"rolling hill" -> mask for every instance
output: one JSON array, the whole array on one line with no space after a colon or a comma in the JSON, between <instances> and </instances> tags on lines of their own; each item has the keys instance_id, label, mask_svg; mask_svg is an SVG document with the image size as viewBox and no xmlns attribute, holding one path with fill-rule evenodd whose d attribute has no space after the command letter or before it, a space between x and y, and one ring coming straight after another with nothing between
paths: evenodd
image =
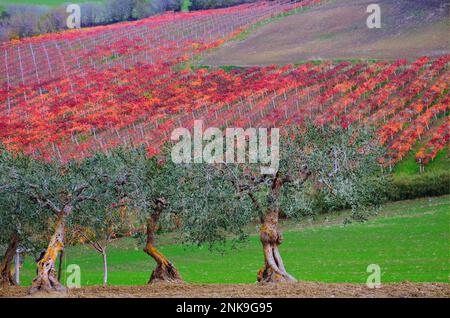
<instances>
[{"instance_id":1,"label":"rolling hill","mask_svg":"<svg viewBox=\"0 0 450 318\"><path fill-rule=\"evenodd\" d=\"M379 59L416 58L422 56L438 56L450 53L449 22L448 14L449 2L444 0L422 1L415 0L411 1L401 0L396 1L386 0L377 1L381 9L381 29L369 29L366 24L366 20L369 15L366 11L368 5L374 2L370 0L335 0L296 14L275 21L257 29L242 41L231 41L219 49L205 56L202 63L209 65L235 65L244 66L295 63L304 60L333 59Z\"/></svg>"}]
</instances>

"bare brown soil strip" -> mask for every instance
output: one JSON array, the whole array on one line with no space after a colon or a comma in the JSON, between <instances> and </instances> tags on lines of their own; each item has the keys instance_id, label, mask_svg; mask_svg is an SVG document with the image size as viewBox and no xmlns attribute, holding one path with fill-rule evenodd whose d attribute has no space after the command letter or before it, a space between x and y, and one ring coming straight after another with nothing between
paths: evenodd
<instances>
[{"instance_id":1,"label":"bare brown soil strip","mask_svg":"<svg viewBox=\"0 0 450 318\"><path fill-rule=\"evenodd\" d=\"M382 29L369 29L366 25L366 20L369 15L366 10L373 0L336 0L306 12L292 15L258 29L245 40L239 42L233 41L226 44L221 48L206 55L201 63L214 66L223 65L238 65L243 66L294 63L305 60L330 59L344 58L349 59L388 59L407 58L411 59L426 55L434 57L450 53L449 18L449 3L445 0L430 0L426 1L418 0L380 0L376 2L381 8Z\"/></svg>"},{"instance_id":2,"label":"bare brown soil strip","mask_svg":"<svg viewBox=\"0 0 450 318\"><path fill-rule=\"evenodd\" d=\"M398 298L413 297L429 297L450 298L450 285L445 283L387 283L376 289L370 289L363 284L333 283L298 282L300 283L293 283L269 284L264 285L254 284L161 284L142 286L112 286L104 288L98 286L84 287L80 289L72 289L66 294L39 293L31 297L55 297L88 298L104 297L113 298L117 297L152 298L156 297L161 298L179 297L184 298L214 298L218 297L231 298L260 298L271 297L275 298L284 297L294 298L311 297L344 297L381 298L392 297ZM6 287L0 290L0 297L28 297L26 287Z\"/></svg>"}]
</instances>

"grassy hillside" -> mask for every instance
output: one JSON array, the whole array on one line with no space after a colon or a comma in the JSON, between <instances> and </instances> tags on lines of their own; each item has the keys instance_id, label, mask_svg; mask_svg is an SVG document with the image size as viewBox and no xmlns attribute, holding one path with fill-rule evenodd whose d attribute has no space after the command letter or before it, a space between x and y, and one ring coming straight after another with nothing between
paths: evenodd
<instances>
[{"instance_id":1,"label":"grassy hillside","mask_svg":"<svg viewBox=\"0 0 450 318\"><path fill-rule=\"evenodd\" d=\"M381 29L368 29L366 22L369 15L366 11L368 5L374 2L370 0L332 0L326 1L321 5L296 14L289 13L285 18L277 17L261 22L222 47L206 55L202 63L213 66L226 65L246 66L295 63L304 60L337 59L392 59L405 58L414 59L424 55L437 56L449 53L448 26L449 28L448 12L449 6L448 1L442 0L425 1L417 0L381 0L376 2L381 8Z\"/></svg>"},{"instance_id":2,"label":"grassy hillside","mask_svg":"<svg viewBox=\"0 0 450 318\"><path fill-rule=\"evenodd\" d=\"M382 274L382 282L448 282L448 252L450 196L444 197L406 201L389 204L380 212L379 216L363 224L355 223L343 227L342 220L349 212L343 212L319 217L315 220L304 220L300 223L286 222L283 225L285 240L281 248L287 269L300 280L328 282L347 282L364 283L367 277L366 269L368 265L373 263L381 266ZM209 251L205 246L201 248L186 246L175 243L175 238L165 235L159 237L161 249L178 267L184 279L189 282L208 283L251 283L255 281L256 273L263 263L260 243L257 236L253 234L248 242L244 243L236 250L229 250L224 254ZM116 242L109 250L109 282L113 285L146 284L155 263L138 247L135 239L125 239ZM101 257L87 246L67 247L65 264L78 264L81 268L82 285L92 285L101 284L102 274ZM22 282L28 284L34 276L35 266L28 258L23 269Z\"/></svg>"},{"instance_id":3,"label":"grassy hillside","mask_svg":"<svg viewBox=\"0 0 450 318\"><path fill-rule=\"evenodd\" d=\"M397 164L394 170L394 175L398 177L402 177L416 175L420 173L420 168L418 164L415 159L415 155L419 149L416 146L409 154L409 155ZM450 159L448 155L448 149L443 148L437 155L430 163L425 166L424 174L430 173L434 173L442 171L447 171L450 166Z\"/></svg>"}]
</instances>

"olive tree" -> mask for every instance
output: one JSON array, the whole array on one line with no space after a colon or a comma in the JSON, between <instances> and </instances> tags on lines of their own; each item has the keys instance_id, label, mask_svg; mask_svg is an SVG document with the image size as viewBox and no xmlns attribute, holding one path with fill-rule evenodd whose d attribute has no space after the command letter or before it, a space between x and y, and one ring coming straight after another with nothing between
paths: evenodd
<instances>
[{"instance_id":1,"label":"olive tree","mask_svg":"<svg viewBox=\"0 0 450 318\"><path fill-rule=\"evenodd\" d=\"M156 267L149 278L149 283L162 282L179 282L183 280L172 262L167 259L155 246L155 237L156 233L159 228L173 228L176 223L176 217L177 211L172 208L175 205L173 201L174 195L177 192L178 186L174 181L173 175L176 171L171 161L162 160L160 156L149 157L144 147L140 147L132 150L117 149L112 152L111 156L122 163L122 172L123 180L121 192L125 194L121 203L136 214L138 221L146 226L146 240L144 251L156 261Z\"/></svg>"},{"instance_id":2,"label":"olive tree","mask_svg":"<svg viewBox=\"0 0 450 318\"><path fill-rule=\"evenodd\" d=\"M367 215L375 210L382 200L382 191L385 179L377 160L383 151L374 140L370 131L363 129L358 130L307 125L304 129L291 129L281 138L280 149L279 167L273 175L261 175L259 164L241 163L220 163L210 164L202 163L177 165L178 184L185 189L179 192L178 208L182 211L183 229L187 240L196 244L222 242L232 233L245 238L245 227L256 220L259 224L259 234L263 249L265 263L258 273L257 278L258 282L273 282L296 281L285 269L279 248L283 238L277 224L281 212L290 217L300 217L317 213L317 198L322 199L330 209L351 208L353 218L363 220Z\"/></svg>"},{"instance_id":3,"label":"olive tree","mask_svg":"<svg viewBox=\"0 0 450 318\"><path fill-rule=\"evenodd\" d=\"M33 281L29 292L33 293L41 290L46 291L64 291L65 287L58 281L55 268L56 259L64 247L67 221L72 217L73 211L79 208L81 204L87 201L103 201L103 188L95 186L91 179L96 179L95 173L87 176L80 171L80 163L74 161L64 164L54 161L44 161L28 157L25 165L12 164L7 167L5 174L9 180L10 187L24 198L33 202L37 205L37 209L51 213L54 220L54 232L50 239L45 253L38 263L38 275Z\"/></svg>"},{"instance_id":4,"label":"olive tree","mask_svg":"<svg viewBox=\"0 0 450 318\"><path fill-rule=\"evenodd\" d=\"M46 233L45 228L49 215L45 209L41 209L34 201L24 196L14 188L6 172L13 166L20 170L25 171L28 165L29 158L19 154L13 155L1 147L0 155L0 244L6 245L6 249L0 265L0 284L6 284L13 285L17 284L12 274L12 262L18 249L24 249L32 251L42 244L44 235L41 233Z\"/></svg>"}]
</instances>

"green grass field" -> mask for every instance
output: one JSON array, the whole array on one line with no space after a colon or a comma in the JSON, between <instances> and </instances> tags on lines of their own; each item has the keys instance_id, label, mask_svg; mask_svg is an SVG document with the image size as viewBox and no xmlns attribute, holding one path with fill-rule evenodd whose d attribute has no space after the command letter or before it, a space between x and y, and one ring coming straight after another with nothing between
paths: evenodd
<instances>
[{"instance_id":1,"label":"green grass field","mask_svg":"<svg viewBox=\"0 0 450 318\"><path fill-rule=\"evenodd\" d=\"M379 264L382 272L382 282L448 282L449 270L449 226L450 196L442 197L392 203L385 206L378 216L365 223L355 223L343 226L342 221L348 212L341 212L295 223L290 221L282 224L285 240L281 248L287 269L300 280L328 282L347 282L364 283L367 277L366 269L369 264ZM242 244L239 249L229 250L224 254L210 251L207 247L198 248L174 243L174 236L163 235L159 237L161 250L175 263L186 281L201 283L255 283L256 273L263 263L261 248L254 226L248 242ZM116 241L109 249L109 284L114 285L122 285L145 284L154 266L152 259L142 252L142 246L138 247L135 239L125 239ZM102 275L102 264L100 255L87 246L68 247L66 251L65 265L76 264L80 265L82 285L101 285ZM22 283L28 285L35 274L35 266L30 259L27 259L22 270Z\"/></svg>"}]
</instances>

